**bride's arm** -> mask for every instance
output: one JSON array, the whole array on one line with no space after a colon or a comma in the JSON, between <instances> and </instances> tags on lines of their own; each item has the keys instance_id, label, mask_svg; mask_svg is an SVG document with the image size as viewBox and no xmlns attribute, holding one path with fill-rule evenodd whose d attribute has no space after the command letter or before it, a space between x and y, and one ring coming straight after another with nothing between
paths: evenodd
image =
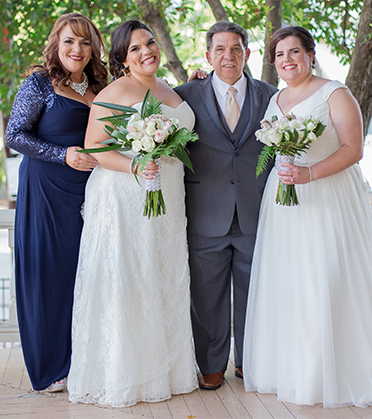
<instances>
[{"instance_id":1,"label":"bride's arm","mask_svg":"<svg viewBox=\"0 0 372 419\"><path fill-rule=\"evenodd\" d=\"M100 143L109 138L108 134L104 131L104 126L108 123L97 119L112 115L111 110L93 104L91 110L85 138L85 148L93 148L106 147ZM131 163L131 159L123 155L116 151L107 151L109 152L95 153L94 155L100 166L110 170L131 173L130 167ZM97 96L93 103L96 102L118 103L116 96L112 94L112 90L109 86ZM158 172L158 166L151 162L149 162L143 172L136 169L138 175L147 179L152 179L154 174Z\"/></svg>"},{"instance_id":2,"label":"bride's arm","mask_svg":"<svg viewBox=\"0 0 372 419\"><path fill-rule=\"evenodd\" d=\"M336 130L341 146L339 149L327 158L311 166L310 170L305 167L300 167L287 164L282 164L291 168L291 172L280 172L280 177L284 183L289 184L293 183L300 184L308 183L310 181L321 179L338 173L358 162L363 157L363 121L359 105L354 97L348 89L341 88L334 91L328 100L330 112L330 117ZM293 176L294 182L291 181Z\"/></svg>"}]
</instances>

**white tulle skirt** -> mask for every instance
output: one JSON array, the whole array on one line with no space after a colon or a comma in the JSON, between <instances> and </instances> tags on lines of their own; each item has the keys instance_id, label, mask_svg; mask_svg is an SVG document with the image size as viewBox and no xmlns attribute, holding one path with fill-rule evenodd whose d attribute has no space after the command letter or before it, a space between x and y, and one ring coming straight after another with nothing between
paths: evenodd
<instances>
[{"instance_id":1,"label":"white tulle skirt","mask_svg":"<svg viewBox=\"0 0 372 419\"><path fill-rule=\"evenodd\" d=\"M285 207L274 204L278 180L275 168L270 175L263 199L252 271L247 314L243 367L246 390L277 394L279 400L304 405L322 404L326 407L350 405L365 406L372 404L372 218L371 207L362 174L357 164L340 173L305 185L296 185L300 205L296 207Z\"/></svg>"}]
</instances>

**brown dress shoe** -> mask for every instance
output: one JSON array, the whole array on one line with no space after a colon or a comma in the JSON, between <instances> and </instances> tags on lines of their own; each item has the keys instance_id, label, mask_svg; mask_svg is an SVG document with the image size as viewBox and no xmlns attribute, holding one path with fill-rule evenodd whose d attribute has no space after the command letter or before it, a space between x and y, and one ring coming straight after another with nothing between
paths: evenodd
<instances>
[{"instance_id":1,"label":"brown dress shoe","mask_svg":"<svg viewBox=\"0 0 372 419\"><path fill-rule=\"evenodd\" d=\"M207 374L203 375L203 384L201 381L198 386L202 389L216 390L217 389L221 386L222 381L224 377L224 372L218 372L220 373Z\"/></svg>"},{"instance_id":2,"label":"brown dress shoe","mask_svg":"<svg viewBox=\"0 0 372 419\"><path fill-rule=\"evenodd\" d=\"M236 367L235 371L235 375L238 379L239 378L243 379L243 374L242 367Z\"/></svg>"}]
</instances>

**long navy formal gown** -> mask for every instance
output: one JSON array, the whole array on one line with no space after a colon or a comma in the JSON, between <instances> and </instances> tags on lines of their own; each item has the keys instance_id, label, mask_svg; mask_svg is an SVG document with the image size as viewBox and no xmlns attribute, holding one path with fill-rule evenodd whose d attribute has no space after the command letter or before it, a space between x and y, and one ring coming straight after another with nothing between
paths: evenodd
<instances>
[{"instance_id":1,"label":"long navy formal gown","mask_svg":"<svg viewBox=\"0 0 372 419\"><path fill-rule=\"evenodd\" d=\"M52 383L66 377L70 367L71 345L71 326L73 293L82 225L81 208L84 198L85 185L90 173L76 170L65 164L65 155L68 146L83 146L84 138L90 109L83 103L55 94L49 78L34 73L23 82L17 94L8 125L5 139L7 146L18 151L24 155L19 171L19 184L16 207L15 230L15 271L18 320L25 363L33 386L35 390L43 390Z\"/></svg>"}]
</instances>

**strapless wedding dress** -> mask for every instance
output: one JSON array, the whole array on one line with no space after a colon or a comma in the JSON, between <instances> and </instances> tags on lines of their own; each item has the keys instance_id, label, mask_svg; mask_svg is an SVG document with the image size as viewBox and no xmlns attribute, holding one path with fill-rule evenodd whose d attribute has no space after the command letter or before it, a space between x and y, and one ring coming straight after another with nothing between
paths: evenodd
<instances>
[{"instance_id":1,"label":"strapless wedding dress","mask_svg":"<svg viewBox=\"0 0 372 419\"><path fill-rule=\"evenodd\" d=\"M359 165L355 164L339 173L304 185L295 185L300 205L295 207L284 207L275 203L278 180L276 169L272 169L265 190L262 202L252 269L246 321L243 368L246 390L277 394L279 400L305 405L320 403L326 408L349 405L366 406L372 403L372 214L368 192ZM324 159L340 148L340 143L329 113L327 99L336 89L346 87L335 80L326 83L312 96L295 106L291 111L298 117L306 118L311 116L322 121L327 126L323 134L308 150L295 160L296 165L308 166ZM280 118L282 114L275 94L270 103L265 117L276 115Z\"/></svg>"},{"instance_id":2,"label":"strapless wedding dress","mask_svg":"<svg viewBox=\"0 0 372 419\"><path fill-rule=\"evenodd\" d=\"M183 165L178 159L169 157L161 159L161 182L167 214L149 219L142 215L145 199L144 179L139 178L142 188L131 174L112 171L99 167L94 170L87 183L84 214L84 222L75 290L72 331L72 363L68 381L69 398L72 402L97 403L118 407L134 405L138 401L154 402L169 399L172 394L188 393L198 387L196 362L194 356L190 316L189 275L183 176ZM194 124L194 115L188 103L184 102L175 109L163 105L163 116L177 118L180 122L180 127L192 128Z\"/></svg>"}]
</instances>

